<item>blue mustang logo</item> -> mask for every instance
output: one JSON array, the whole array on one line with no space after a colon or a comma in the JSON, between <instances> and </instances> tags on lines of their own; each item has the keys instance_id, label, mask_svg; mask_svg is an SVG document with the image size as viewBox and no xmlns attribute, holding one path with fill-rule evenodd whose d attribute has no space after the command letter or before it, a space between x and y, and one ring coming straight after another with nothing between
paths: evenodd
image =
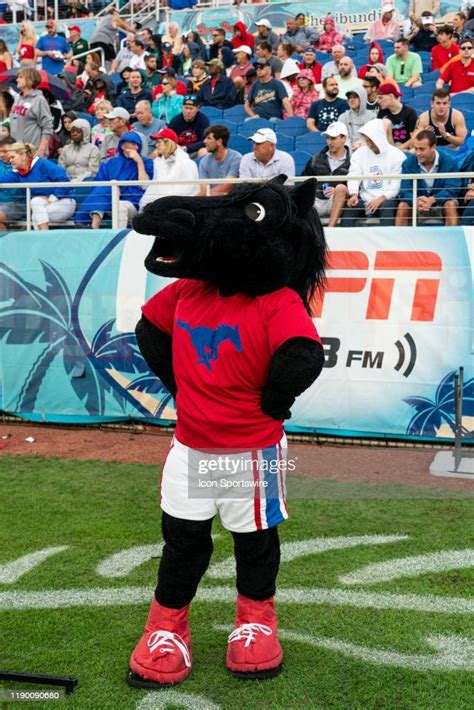
<instances>
[{"instance_id":1,"label":"blue mustang logo","mask_svg":"<svg viewBox=\"0 0 474 710\"><path fill-rule=\"evenodd\" d=\"M225 324L221 324L215 329L201 326L193 328L188 323L181 321L177 321L177 325L190 334L192 344L198 357L197 363L205 365L208 370L212 370L210 360L218 360L218 347L223 341L228 340L233 344L237 352L241 352L242 348L238 326L232 327Z\"/></svg>"}]
</instances>

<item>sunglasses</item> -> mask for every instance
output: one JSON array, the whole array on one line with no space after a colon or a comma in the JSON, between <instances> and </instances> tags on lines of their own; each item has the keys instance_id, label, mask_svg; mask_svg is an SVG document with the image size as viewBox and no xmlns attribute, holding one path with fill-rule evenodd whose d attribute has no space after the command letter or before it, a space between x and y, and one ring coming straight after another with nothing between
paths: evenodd
<instances>
[{"instance_id":1,"label":"sunglasses","mask_svg":"<svg viewBox=\"0 0 474 710\"><path fill-rule=\"evenodd\" d=\"M162 85L169 85L171 84L167 81L164 81L163 80Z\"/></svg>"},{"instance_id":2,"label":"sunglasses","mask_svg":"<svg viewBox=\"0 0 474 710\"><path fill-rule=\"evenodd\" d=\"M405 71L405 64L403 63L401 63L400 72L401 75L404 75Z\"/></svg>"},{"instance_id":3,"label":"sunglasses","mask_svg":"<svg viewBox=\"0 0 474 710\"><path fill-rule=\"evenodd\" d=\"M463 46L462 48L461 46L461 51L471 51L473 48L473 46Z\"/></svg>"}]
</instances>

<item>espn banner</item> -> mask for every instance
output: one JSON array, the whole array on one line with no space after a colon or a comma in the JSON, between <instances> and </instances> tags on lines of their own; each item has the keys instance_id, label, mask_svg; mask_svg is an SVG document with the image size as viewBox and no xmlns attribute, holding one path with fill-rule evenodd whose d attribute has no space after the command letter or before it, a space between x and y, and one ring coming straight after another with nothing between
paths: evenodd
<instances>
[{"instance_id":1,"label":"espn banner","mask_svg":"<svg viewBox=\"0 0 474 710\"><path fill-rule=\"evenodd\" d=\"M372 435L392 437L452 438L454 423L453 378L460 365L465 369L463 422L466 438L474 439L474 341L473 296L474 228L379 228L326 230L331 253L324 297L318 296L313 303L316 325L323 339L326 357L325 369L315 384L297 400L286 430L357 436ZM128 230L76 230L1 234L0 247L0 409L34 421L85 423L138 419L165 425L175 419L174 401L158 379L151 374L138 349L133 332L143 303L168 282L144 271L143 260L153 240Z\"/></svg>"}]
</instances>

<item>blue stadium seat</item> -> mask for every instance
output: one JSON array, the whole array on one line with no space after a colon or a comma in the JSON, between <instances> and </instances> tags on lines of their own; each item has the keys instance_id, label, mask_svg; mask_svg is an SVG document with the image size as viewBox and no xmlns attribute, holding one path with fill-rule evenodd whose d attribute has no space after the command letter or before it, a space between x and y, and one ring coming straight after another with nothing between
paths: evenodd
<instances>
[{"instance_id":1,"label":"blue stadium seat","mask_svg":"<svg viewBox=\"0 0 474 710\"><path fill-rule=\"evenodd\" d=\"M209 118L211 122L223 117L223 110L210 106L202 106L200 109L204 115L205 115Z\"/></svg>"},{"instance_id":2,"label":"blue stadium seat","mask_svg":"<svg viewBox=\"0 0 474 710\"><path fill-rule=\"evenodd\" d=\"M332 60L332 57L330 53L326 53L318 51L316 53L316 59L319 63L324 64L327 62Z\"/></svg>"},{"instance_id":3,"label":"blue stadium seat","mask_svg":"<svg viewBox=\"0 0 474 710\"><path fill-rule=\"evenodd\" d=\"M474 130L474 114L465 114L465 116L466 126L468 131L468 135L472 135L472 133Z\"/></svg>"},{"instance_id":4,"label":"blue stadium seat","mask_svg":"<svg viewBox=\"0 0 474 710\"><path fill-rule=\"evenodd\" d=\"M431 98L430 94L427 94L419 96L415 95L416 96L404 102L406 104L414 109L418 114L423 112L429 109L431 104Z\"/></svg>"},{"instance_id":5,"label":"blue stadium seat","mask_svg":"<svg viewBox=\"0 0 474 710\"><path fill-rule=\"evenodd\" d=\"M90 114L83 112L77 112L77 117L87 121L91 127L97 123L97 121L94 116L91 116Z\"/></svg>"},{"instance_id":6,"label":"blue stadium seat","mask_svg":"<svg viewBox=\"0 0 474 710\"><path fill-rule=\"evenodd\" d=\"M423 81L423 85L414 90L416 96L420 93L427 93L431 94L435 91L436 87L436 80L430 80L428 81Z\"/></svg>"},{"instance_id":7,"label":"blue stadium seat","mask_svg":"<svg viewBox=\"0 0 474 710\"><path fill-rule=\"evenodd\" d=\"M415 90L411 87L406 87L402 85L401 87L400 85L400 91L402 92L403 98L403 102L405 102L409 99L413 98L415 94Z\"/></svg>"},{"instance_id":8,"label":"blue stadium seat","mask_svg":"<svg viewBox=\"0 0 474 710\"><path fill-rule=\"evenodd\" d=\"M230 136L228 143L228 147L233 150L237 151L243 155L252 151L252 142L243 136L238 134L234 134Z\"/></svg>"},{"instance_id":9,"label":"blue stadium seat","mask_svg":"<svg viewBox=\"0 0 474 710\"><path fill-rule=\"evenodd\" d=\"M355 34L353 35L351 41L350 39L350 44L358 48L365 46L364 33L359 33L361 34Z\"/></svg>"},{"instance_id":10,"label":"blue stadium seat","mask_svg":"<svg viewBox=\"0 0 474 710\"><path fill-rule=\"evenodd\" d=\"M292 116L278 122L275 127L275 131L279 133L281 132L294 137L305 134L307 132L306 121L305 119L298 117Z\"/></svg>"},{"instance_id":11,"label":"blue stadium seat","mask_svg":"<svg viewBox=\"0 0 474 710\"><path fill-rule=\"evenodd\" d=\"M295 150L289 153L293 158L295 163L296 175L301 177L303 169L308 161L312 156L310 153L300 150Z\"/></svg>"},{"instance_id":12,"label":"blue stadium seat","mask_svg":"<svg viewBox=\"0 0 474 710\"><path fill-rule=\"evenodd\" d=\"M294 137L286 134L277 132L277 148L284 151L289 152L293 151L294 147Z\"/></svg>"},{"instance_id":13,"label":"blue stadium seat","mask_svg":"<svg viewBox=\"0 0 474 710\"><path fill-rule=\"evenodd\" d=\"M387 53L394 53L394 43L389 40L377 40L378 43L382 49L385 55L387 56Z\"/></svg>"},{"instance_id":14,"label":"blue stadium seat","mask_svg":"<svg viewBox=\"0 0 474 710\"><path fill-rule=\"evenodd\" d=\"M250 136L256 131L261 128L275 128L275 123L267 120L259 118L255 118L248 121L243 122L239 123L237 129L239 134L246 136Z\"/></svg>"},{"instance_id":15,"label":"blue stadium seat","mask_svg":"<svg viewBox=\"0 0 474 710\"><path fill-rule=\"evenodd\" d=\"M238 123L221 118L220 118L218 122L219 125L227 127L231 133L237 133Z\"/></svg>"},{"instance_id":16,"label":"blue stadium seat","mask_svg":"<svg viewBox=\"0 0 474 710\"><path fill-rule=\"evenodd\" d=\"M309 132L302 136L296 137L295 142L295 149L299 151L304 151L309 153L312 155L317 152L318 152L327 145L325 137L321 133L313 132Z\"/></svg>"},{"instance_id":17,"label":"blue stadium seat","mask_svg":"<svg viewBox=\"0 0 474 710\"><path fill-rule=\"evenodd\" d=\"M437 78L438 80L440 76L440 74L439 70L433 70L435 71L424 72L422 76L422 77L424 84L432 81L436 82Z\"/></svg>"},{"instance_id":18,"label":"blue stadium seat","mask_svg":"<svg viewBox=\"0 0 474 710\"><path fill-rule=\"evenodd\" d=\"M474 94L461 93L463 94L455 94L451 99L451 103L453 107L461 111L466 110L474 111Z\"/></svg>"},{"instance_id":19,"label":"blue stadium seat","mask_svg":"<svg viewBox=\"0 0 474 710\"><path fill-rule=\"evenodd\" d=\"M113 85L114 89L116 89L118 85L122 80L122 79L119 72L116 72L108 76Z\"/></svg>"},{"instance_id":20,"label":"blue stadium seat","mask_svg":"<svg viewBox=\"0 0 474 710\"><path fill-rule=\"evenodd\" d=\"M242 104L238 104L228 109L225 109L223 113L223 118L239 123L239 122L244 120L248 116L245 112L244 105Z\"/></svg>"}]
</instances>

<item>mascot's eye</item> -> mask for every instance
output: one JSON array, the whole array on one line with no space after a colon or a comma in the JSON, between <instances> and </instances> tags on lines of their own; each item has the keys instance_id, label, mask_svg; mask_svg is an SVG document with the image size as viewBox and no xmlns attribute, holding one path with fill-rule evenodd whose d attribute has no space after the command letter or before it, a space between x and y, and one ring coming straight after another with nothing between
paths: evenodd
<instances>
[{"instance_id":1,"label":"mascot's eye","mask_svg":"<svg viewBox=\"0 0 474 710\"><path fill-rule=\"evenodd\" d=\"M265 217L266 213L264 208L261 204L257 203L251 203L245 206L245 212L247 217L253 221L258 222L262 221Z\"/></svg>"}]
</instances>

